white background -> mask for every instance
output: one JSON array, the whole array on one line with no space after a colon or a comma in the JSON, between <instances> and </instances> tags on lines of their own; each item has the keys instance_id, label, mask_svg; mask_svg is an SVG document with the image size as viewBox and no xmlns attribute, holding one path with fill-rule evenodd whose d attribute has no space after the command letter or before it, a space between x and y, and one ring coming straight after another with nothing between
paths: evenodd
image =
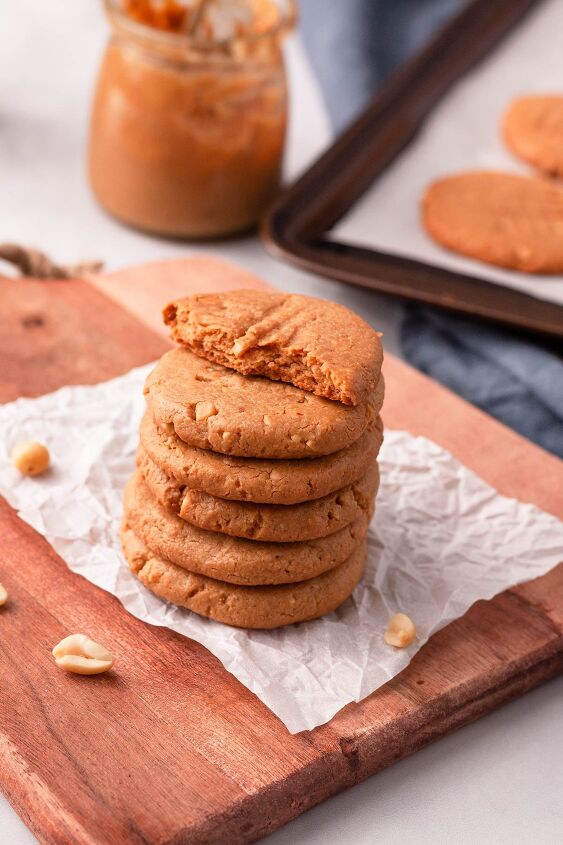
<instances>
[{"instance_id":1,"label":"white background","mask_svg":"<svg viewBox=\"0 0 563 845\"><path fill-rule=\"evenodd\" d=\"M0 239L43 247L61 262L102 257L110 270L144 261L189 254L200 248L161 241L125 230L97 210L84 179L84 153L89 106L97 65L107 32L98 0L0 0ZM524 845L562 842L563 823L563 677L424 750L340 796L333 798L268 838L270 845L305 845L394 843ZM270 258L256 239L248 238L223 245L205 246L204 250L238 262L284 289L314 294L346 303L383 331L386 350L397 352L397 327L401 309L388 299L304 274ZM299 42L293 41L288 52L294 97L287 172L293 176L325 146L330 137L325 114ZM26 845L36 841L0 795L0 845Z\"/></svg>"}]
</instances>

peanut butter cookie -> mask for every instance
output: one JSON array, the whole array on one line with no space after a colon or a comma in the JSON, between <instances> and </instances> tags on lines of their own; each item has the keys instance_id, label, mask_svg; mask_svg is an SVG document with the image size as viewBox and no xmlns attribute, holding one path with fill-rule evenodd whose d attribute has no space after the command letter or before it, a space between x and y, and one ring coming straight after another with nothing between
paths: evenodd
<instances>
[{"instance_id":1,"label":"peanut butter cookie","mask_svg":"<svg viewBox=\"0 0 563 845\"><path fill-rule=\"evenodd\" d=\"M175 513L191 524L203 529L249 539L272 542L296 542L328 536L337 532L366 513L370 513L379 483L379 473L377 463L373 463L364 476L353 484L320 499L295 505L272 505L235 501L219 498L204 492L187 488L162 471L141 448L138 455L139 469L152 494L163 507Z\"/></svg>"},{"instance_id":2,"label":"peanut butter cookie","mask_svg":"<svg viewBox=\"0 0 563 845\"><path fill-rule=\"evenodd\" d=\"M439 180L429 187L422 201L422 218L427 231L439 243L451 250L494 265L530 273L554 274L563 272L563 190L543 179L496 172L477 171L459 174Z\"/></svg>"},{"instance_id":3,"label":"peanut butter cookie","mask_svg":"<svg viewBox=\"0 0 563 845\"><path fill-rule=\"evenodd\" d=\"M381 369L383 354L379 336L365 321L348 309L338 304L305 296L254 290L236 290L223 293L195 295L169 304L163 311L165 323L171 327L173 339L186 346L198 355L233 369L245 375L258 375L289 383L317 395L349 405L364 405L376 387Z\"/></svg>"},{"instance_id":4,"label":"peanut butter cookie","mask_svg":"<svg viewBox=\"0 0 563 845\"><path fill-rule=\"evenodd\" d=\"M533 95L516 99L511 105L504 116L502 129L504 138L507 144L516 155L538 169L551 176L563 177L563 95Z\"/></svg>"},{"instance_id":5,"label":"peanut butter cookie","mask_svg":"<svg viewBox=\"0 0 563 845\"><path fill-rule=\"evenodd\" d=\"M382 378L368 402L360 406L350 407L319 397L298 388L263 378L242 376L232 370L198 357L183 347L165 353L147 379L145 386L146 399L158 424L171 423L178 437L193 446L225 454L246 457L287 459L315 457L332 453L348 446L359 438L382 406L384 390Z\"/></svg>"},{"instance_id":6,"label":"peanut butter cookie","mask_svg":"<svg viewBox=\"0 0 563 845\"><path fill-rule=\"evenodd\" d=\"M377 457L383 438L383 426L380 418L352 445L333 454L313 459L279 460L246 459L224 455L190 446L176 436L172 426L158 426L148 411L141 421L140 438L143 449L160 469L190 489L203 491L219 498L259 503L289 505L321 498L359 480Z\"/></svg>"},{"instance_id":7,"label":"peanut butter cookie","mask_svg":"<svg viewBox=\"0 0 563 845\"><path fill-rule=\"evenodd\" d=\"M311 579L294 584L271 586L240 586L229 584L198 574L192 573L154 555L124 521L121 536L124 553L131 569L145 586L157 596L217 621L233 626L254 629L270 629L319 617L335 609L349 597L362 576L366 558L366 543L359 545L345 562L331 570Z\"/></svg>"},{"instance_id":8,"label":"peanut butter cookie","mask_svg":"<svg viewBox=\"0 0 563 845\"><path fill-rule=\"evenodd\" d=\"M365 513L353 523L330 536L310 541L289 543L270 543L239 538L202 529L194 526L162 507L151 494L138 469L128 483L125 493L124 517L128 524L153 553L185 569L234 584L259 585L297 582L314 577L342 563L365 538L369 523L369 514Z\"/></svg>"}]
</instances>

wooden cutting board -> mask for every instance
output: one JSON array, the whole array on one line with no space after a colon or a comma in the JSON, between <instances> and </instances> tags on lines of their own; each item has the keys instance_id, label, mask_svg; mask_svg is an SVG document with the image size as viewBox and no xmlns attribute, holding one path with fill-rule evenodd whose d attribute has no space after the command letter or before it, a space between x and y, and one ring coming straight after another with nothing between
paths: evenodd
<instances>
[{"instance_id":1,"label":"wooden cutting board","mask_svg":"<svg viewBox=\"0 0 563 845\"><path fill-rule=\"evenodd\" d=\"M563 669L563 564L540 579L473 606L465 616L435 635L398 677L360 703L347 706L326 725L295 736L201 646L167 630L151 627L127 614L116 599L71 572L44 539L21 521L5 502L0 502L0 577L11 597L0 614L0 787L41 842L79 845L135 843L146 845L235 845L256 840L320 801L557 674ZM159 356L169 346L160 323L159 309L168 299L191 291L264 284L254 277L211 259L200 258L134 268L91 282L1 281L0 400L37 395L66 384L104 380ZM501 491L563 517L562 462L529 443L400 362L388 357L385 366L387 389L385 423L433 438ZM91 679L56 671L49 651L54 643L74 631L84 631L108 645L117 656L116 671Z\"/></svg>"}]
</instances>

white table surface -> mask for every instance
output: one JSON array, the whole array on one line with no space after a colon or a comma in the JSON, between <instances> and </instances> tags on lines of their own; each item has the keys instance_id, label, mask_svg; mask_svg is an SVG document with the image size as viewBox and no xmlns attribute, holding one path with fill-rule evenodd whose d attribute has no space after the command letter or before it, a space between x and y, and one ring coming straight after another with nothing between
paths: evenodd
<instances>
[{"instance_id":1,"label":"white table surface","mask_svg":"<svg viewBox=\"0 0 563 845\"><path fill-rule=\"evenodd\" d=\"M90 99L98 61L107 33L99 2L92 0L0 0L0 240L39 246L61 262L101 257L109 270L146 261L205 251L238 262L283 289L309 293L348 304L384 333L385 348L398 355L397 331L401 308L391 300L303 273L269 257L255 237L204 247L172 243L147 237L116 224L95 206L84 177L84 154ZM563 841L563 678L557 680L424 750L349 791L324 803L268 838L270 845L299 845L415 843L470 845L549 845ZM327 119L314 81L298 40L292 40L288 51L293 97L287 173L293 177L331 140ZM0 794L0 845L26 845L37 842Z\"/></svg>"}]
</instances>

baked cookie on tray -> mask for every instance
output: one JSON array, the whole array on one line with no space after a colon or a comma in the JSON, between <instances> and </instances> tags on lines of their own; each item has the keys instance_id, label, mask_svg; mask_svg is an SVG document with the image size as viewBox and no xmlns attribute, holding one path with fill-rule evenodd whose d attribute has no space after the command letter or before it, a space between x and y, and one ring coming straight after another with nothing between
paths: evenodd
<instances>
[{"instance_id":1,"label":"baked cookie on tray","mask_svg":"<svg viewBox=\"0 0 563 845\"><path fill-rule=\"evenodd\" d=\"M124 518L140 539L154 553L185 569L235 584L258 585L296 582L314 577L342 563L366 537L370 516L369 512L364 513L352 523L330 536L302 542L284 543L263 542L235 537L198 528L163 508L152 495L138 469L129 481L125 491Z\"/></svg>"},{"instance_id":2,"label":"baked cookie on tray","mask_svg":"<svg viewBox=\"0 0 563 845\"><path fill-rule=\"evenodd\" d=\"M228 500L186 487L164 473L140 447L137 460L139 470L152 494L161 505L197 527L242 538L272 542L296 542L330 536L372 510L379 483L379 471L376 461L371 465L366 474L356 482L320 499L293 505L272 505Z\"/></svg>"},{"instance_id":3,"label":"baked cookie on tray","mask_svg":"<svg viewBox=\"0 0 563 845\"><path fill-rule=\"evenodd\" d=\"M160 424L171 423L179 438L192 446L241 457L288 459L317 457L341 450L357 440L377 414L383 402L384 387L382 377L364 404L353 407L330 401L295 387L261 377L246 377L224 367L201 358L186 349L178 348L165 354L146 379L145 396L156 421Z\"/></svg>"},{"instance_id":4,"label":"baked cookie on tray","mask_svg":"<svg viewBox=\"0 0 563 845\"><path fill-rule=\"evenodd\" d=\"M563 177L563 94L557 95L532 95L518 98L510 106L503 117L502 130L505 141L509 148L520 158L546 174L553 176Z\"/></svg>"},{"instance_id":5,"label":"baked cookie on tray","mask_svg":"<svg viewBox=\"0 0 563 845\"><path fill-rule=\"evenodd\" d=\"M359 545L346 560L336 567L316 577L297 583L268 586L243 586L225 583L203 575L192 573L153 554L125 521L121 531L122 548L131 570L148 589L161 598L228 625L253 629L269 629L317 618L337 608L349 597L361 578L367 554L366 543Z\"/></svg>"},{"instance_id":6,"label":"baked cookie on tray","mask_svg":"<svg viewBox=\"0 0 563 845\"><path fill-rule=\"evenodd\" d=\"M490 171L473 171L450 176L439 180L430 185L422 199L422 219L427 232L442 246L459 253L498 266L530 273L555 274L563 272L563 189L542 178Z\"/></svg>"},{"instance_id":7,"label":"baked cookie on tray","mask_svg":"<svg viewBox=\"0 0 563 845\"><path fill-rule=\"evenodd\" d=\"M190 446L175 435L172 425L158 426L148 410L141 421L140 438L142 447L155 464L169 476L190 489L200 490L220 498L259 503L289 505L321 498L359 480L377 457L383 440L383 426L380 416L351 446L329 455L317 458L293 460L274 460L252 459L225 455Z\"/></svg>"},{"instance_id":8,"label":"baked cookie on tray","mask_svg":"<svg viewBox=\"0 0 563 845\"><path fill-rule=\"evenodd\" d=\"M378 334L356 314L339 304L306 296L259 290L236 290L214 294L199 294L170 303L163 311L165 323L170 326L173 339L198 355L247 375L258 375L289 383L319 396L352 406L366 404L375 389L380 375L383 357L382 347Z\"/></svg>"}]
</instances>

